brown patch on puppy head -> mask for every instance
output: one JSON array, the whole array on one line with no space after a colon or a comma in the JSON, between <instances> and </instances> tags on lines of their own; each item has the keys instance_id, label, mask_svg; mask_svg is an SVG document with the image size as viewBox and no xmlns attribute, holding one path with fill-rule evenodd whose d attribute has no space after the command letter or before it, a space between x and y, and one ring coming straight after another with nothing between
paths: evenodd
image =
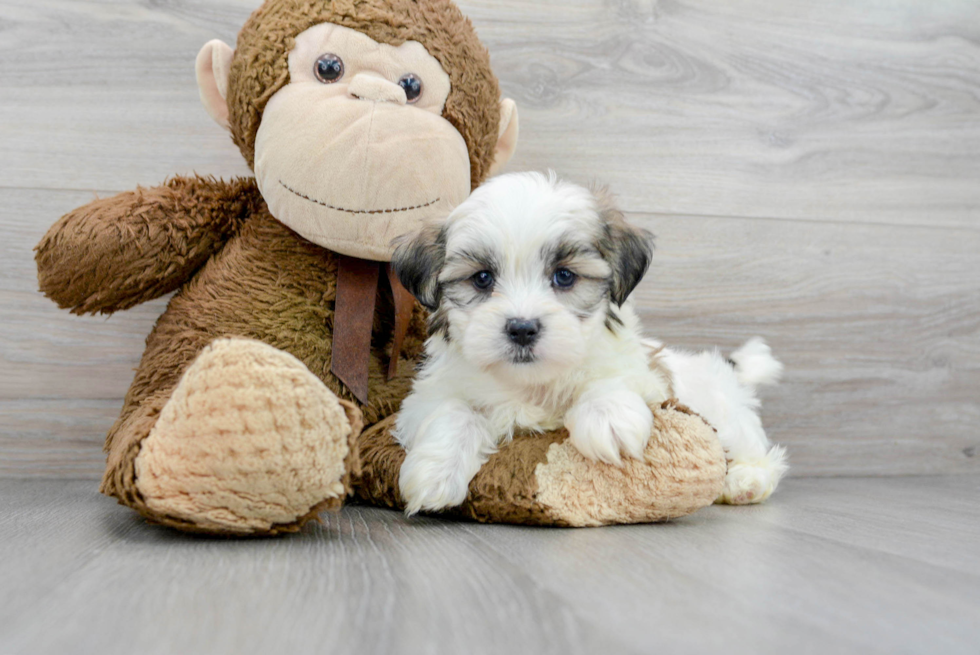
<instances>
[{"instance_id":1,"label":"brown patch on puppy head","mask_svg":"<svg viewBox=\"0 0 980 655\"><path fill-rule=\"evenodd\" d=\"M596 201L596 208L603 226L603 231L596 246L601 255L612 266L612 277L610 291L610 297L615 305L621 306L642 279L648 268L652 257L654 236L646 230L632 225L627 222L623 213L616 205L613 196L606 187L595 187L591 189Z\"/></svg>"},{"instance_id":2,"label":"brown patch on puppy head","mask_svg":"<svg viewBox=\"0 0 980 655\"><path fill-rule=\"evenodd\" d=\"M228 96L229 121L233 139L250 166L254 165L254 146L265 105L274 94L289 82L288 57L297 35L318 24L331 23L359 31L380 43L398 46L407 41L418 41L438 61L449 76L452 87L442 115L462 134L469 150L472 188L476 188L486 177L493 161L500 123L500 95L499 84L490 67L489 54L478 38L470 22L450 0L269 0L254 12L240 32L230 74Z\"/></svg>"}]
</instances>

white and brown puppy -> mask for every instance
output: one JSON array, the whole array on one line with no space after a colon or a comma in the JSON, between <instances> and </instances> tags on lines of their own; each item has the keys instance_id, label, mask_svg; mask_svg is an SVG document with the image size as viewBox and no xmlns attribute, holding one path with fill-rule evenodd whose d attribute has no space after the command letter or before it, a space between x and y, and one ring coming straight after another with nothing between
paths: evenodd
<instances>
[{"instance_id":1,"label":"white and brown puppy","mask_svg":"<svg viewBox=\"0 0 980 655\"><path fill-rule=\"evenodd\" d=\"M755 385L775 380L781 369L764 344L755 340L733 356L734 368L716 352L694 355L661 349L659 343L642 339L640 322L627 299L647 270L652 252L652 235L628 224L604 192L597 192L538 173L500 175L480 187L443 222L432 224L398 244L392 264L402 284L432 311L425 361L396 421L396 437L408 452L400 474L400 489L410 514L458 505L464 501L470 480L501 443L510 439L516 429L549 430L565 426L574 445L587 457L618 465L623 455L641 459L654 424L651 409L674 394L717 427L738 479L729 479L723 500L758 503L771 493L785 469L782 449L770 449L756 412Z\"/></svg>"}]
</instances>

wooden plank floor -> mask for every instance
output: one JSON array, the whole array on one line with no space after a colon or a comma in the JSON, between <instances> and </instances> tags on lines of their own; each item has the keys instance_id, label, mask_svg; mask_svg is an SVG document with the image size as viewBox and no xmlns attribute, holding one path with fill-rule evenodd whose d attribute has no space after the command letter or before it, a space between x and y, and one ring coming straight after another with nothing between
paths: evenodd
<instances>
[{"instance_id":1,"label":"wooden plank floor","mask_svg":"<svg viewBox=\"0 0 980 655\"><path fill-rule=\"evenodd\" d=\"M459 524L352 506L295 536L271 540L229 541L193 538L150 526L94 491L103 463L101 440L116 414L164 298L112 317L71 317L38 294L31 249L58 216L96 196L159 183L172 174L248 175L240 155L200 107L192 70L197 48L213 37L230 43L258 0L0 0L0 515L0 653L484 653L717 653L977 653L980 607L980 255L980 4L971 1L731 0L463 0L521 117L521 144L509 170L553 168L581 182L597 177L610 184L633 219L658 234L657 260L636 294L649 332L675 345L732 347L755 333L767 337L787 366L785 383L765 396L764 418L773 439L788 444L795 476L965 474L941 477L789 479L768 505L710 509L667 525L560 531Z\"/></svg>"},{"instance_id":2,"label":"wooden plank floor","mask_svg":"<svg viewBox=\"0 0 980 655\"><path fill-rule=\"evenodd\" d=\"M151 526L99 495L89 482L0 480L0 653L117 653L379 653L754 653L976 653L980 638L980 476L865 479L792 479L770 504L751 508L713 507L671 524L568 530L461 524L425 518L410 520L389 510L349 507L291 537L261 540L202 539Z\"/></svg>"},{"instance_id":3,"label":"wooden plank floor","mask_svg":"<svg viewBox=\"0 0 980 655\"><path fill-rule=\"evenodd\" d=\"M980 225L980 2L753 0L465 0L460 3L487 44L504 91L520 105L521 143L510 170L553 168L580 181L598 177L611 185L632 217L659 235L655 264L637 294L649 332L677 346L731 348L757 333L767 338L788 367L784 384L765 397L764 418L773 439L788 445L795 475L969 473L980 467ZM212 37L231 42L258 0L0 0L0 293L0 476L96 478L102 466L101 440L114 419L151 326L166 304L162 299L109 318L69 316L38 294L31 249L59 215L99 195L158 183L173 174L248 175L240 154L200 106L192 67L198 48Z\"/></svg>"}]
</instances>

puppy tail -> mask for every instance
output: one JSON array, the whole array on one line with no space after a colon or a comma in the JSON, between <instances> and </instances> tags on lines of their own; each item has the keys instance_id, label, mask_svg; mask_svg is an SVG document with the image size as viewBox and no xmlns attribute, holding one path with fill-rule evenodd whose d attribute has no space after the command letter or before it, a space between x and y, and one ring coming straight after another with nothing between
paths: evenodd
<instances>
[{"instance_id":1,"label":"puppy tail","mask_svg":"<svg viewBox=\"0 0 980 655\"><path fill-rule=\"evenodd\" d=\"M733 365L739 383L754 390L759 386L776 384L780 379L784 367L772 354L771 350L764 340L755 336L730 355L730 361Z\"/></svg>"}]
</instances>

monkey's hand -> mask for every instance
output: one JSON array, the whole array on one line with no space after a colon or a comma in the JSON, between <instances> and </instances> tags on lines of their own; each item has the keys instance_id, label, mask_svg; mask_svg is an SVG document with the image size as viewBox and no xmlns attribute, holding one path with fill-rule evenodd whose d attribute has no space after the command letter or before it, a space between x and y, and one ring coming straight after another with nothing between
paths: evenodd
<instances>
[{"instance_id":1,"label":"monkey's hand","mask_svg":"<svg viewBox=\"0 0 980 655\"><path fill-rule=\"evenodd\" d=\"M214 254L218 251L262 201L253 179L236 179L228 182L206 177L176 177L159 187L137 190L94 201L67 214L52 226L35 249L40 289L60 306L76 313L109 313L134 306L175 290Z\"/></svg>"}]
</instances>

